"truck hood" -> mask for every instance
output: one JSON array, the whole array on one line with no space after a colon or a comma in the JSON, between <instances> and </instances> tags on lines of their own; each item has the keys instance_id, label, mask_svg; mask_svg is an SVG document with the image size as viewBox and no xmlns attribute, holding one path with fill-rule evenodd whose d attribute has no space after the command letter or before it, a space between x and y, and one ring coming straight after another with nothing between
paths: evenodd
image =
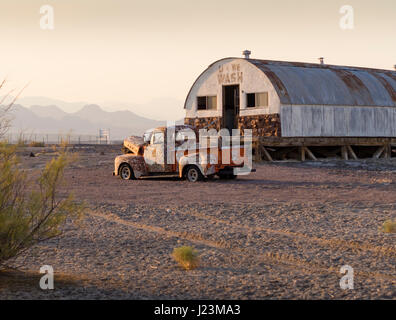
<instances>
[{"instance_id":1,"label":"truck hood","mask_svg":"<svg viewBox=\"0 0 396 320\"><path fill-rule=\"evenodd\" d=\"M143 138L135 136L130 136L124 140L124 147L128 149L133 153L137 155L142 153L143 149L143 148L145 145Z\"/></svg>"}]
</instances>

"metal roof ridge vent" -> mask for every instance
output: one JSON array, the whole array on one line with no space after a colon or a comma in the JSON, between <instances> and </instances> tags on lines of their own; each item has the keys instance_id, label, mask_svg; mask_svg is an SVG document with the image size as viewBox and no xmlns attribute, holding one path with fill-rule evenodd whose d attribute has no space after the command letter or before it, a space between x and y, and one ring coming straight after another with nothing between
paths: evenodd
<instances>
[{"instance_id":1,"label":"metal roof ridge vent","mask_svg":"<svg viewBox=\"0 0 396 320\"><path fill-rule=\"evenodd\" d=\"M243 54L245 59L250 59L251 50L250 52L250 50L246 50L241 53Z\"/></svg>"},{"instance_id":2,"label":"metal roof ridge vent","mask_svg":"<svg viewBox=\"0 0 396 320\"><path fill-rule=\"evenodd\" d=\"M324 65L324 57L319 57L321 58L318 58L320 62L321 65Z\"/></svg>"}]
</instances>

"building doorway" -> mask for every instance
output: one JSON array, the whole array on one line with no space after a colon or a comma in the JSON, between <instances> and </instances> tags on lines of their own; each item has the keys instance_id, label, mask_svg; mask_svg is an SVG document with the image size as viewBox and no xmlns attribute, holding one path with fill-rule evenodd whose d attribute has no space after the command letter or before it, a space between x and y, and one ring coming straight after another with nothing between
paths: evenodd
<instances>
[{"instance_id":1,"label":"building doorway","mask_svg":"<svg viewBox=\"0 0 396 320\"><path fill-rule=\"evenodd\" d=\"M230 86L223 86L223 121L222 126L230 131L230 136L232 133L232 129L236 129L238 126L238 120L240 104L239 85L232 85Z\"/></svg>"}]
</instances>

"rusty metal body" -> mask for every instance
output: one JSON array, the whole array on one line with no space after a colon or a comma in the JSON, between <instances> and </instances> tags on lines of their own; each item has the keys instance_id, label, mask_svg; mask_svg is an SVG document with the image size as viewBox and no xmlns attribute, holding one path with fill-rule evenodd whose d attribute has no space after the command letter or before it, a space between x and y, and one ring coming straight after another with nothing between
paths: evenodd
<instances>
[{"instance_id":1,"label":"rusty metal body","mask_svg":"<svg viewBox=\"0 0 396 320\"><path fill-rule=\"evenodd\" d=\"M273 84L279 96L281 103L287 105L323 105L396 107L396 72L389 70L385 70L355 67L291 62L286 62L262 60L250 59L249 61L266 74Z\"/></svg>"},{"instance_id":2,"label":"rusty metal body","mask_svg":"<svg viewBox=\"0 0 396 320\"><path fill-rule=\"evenodd\" d=\"M196 141L187 146L183 146L184 136L182 140L176 138L179 134L188 132L196 134L197 130L190 126L181 125L170 128L164 127L157 128L151 131L149 141L138 137L130 137L124 140L123 150L125 154L116 157L115 159L113 175L120 176L120 168L126 164L132 169L134 178L149 176L174 175L182 178L185 173L184 169L192 165L196 166L203 177L213 176L224 171L229 171L236 167L240 168L244 166L246 154L245 148L239 144L228 147L218 147L218 143L214 149L209 143L203 147ZM168 139L175 139L172 146L168 147L169 142Z\"/></svg>"}]
</instances>

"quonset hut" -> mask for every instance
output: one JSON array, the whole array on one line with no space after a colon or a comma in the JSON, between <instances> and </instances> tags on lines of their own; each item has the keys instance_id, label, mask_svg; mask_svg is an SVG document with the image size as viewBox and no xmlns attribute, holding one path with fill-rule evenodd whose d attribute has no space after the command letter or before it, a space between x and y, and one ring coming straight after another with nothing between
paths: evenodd
<instances>
[{"instance_id":1,"label":"quonset hut","mask_svg":"<svg viewBox=\"0 0 396 320\"><path fill-rule=\"evenodd\" d=\"M277 142L271 138L272 143L291 143L291 138L303 138L293 140L299 145L309 145L312 138L357 138L348 144L368 143L372 145L378 145L378 139L368 142L359 138L396 138L396 71L331 65L323 64L323 58L319 64L274 61L251 59L249 51L244 51L245 58L225 58L211 64L197 79L190 90L185 102L185 123L201 128L232 129L252 129L254 136L263 141L260 137L278 137ZM332 139L326 141L332 145L337 141ZM327 143L322 139L322 145Z\"/></svg>"}]
</instances>

